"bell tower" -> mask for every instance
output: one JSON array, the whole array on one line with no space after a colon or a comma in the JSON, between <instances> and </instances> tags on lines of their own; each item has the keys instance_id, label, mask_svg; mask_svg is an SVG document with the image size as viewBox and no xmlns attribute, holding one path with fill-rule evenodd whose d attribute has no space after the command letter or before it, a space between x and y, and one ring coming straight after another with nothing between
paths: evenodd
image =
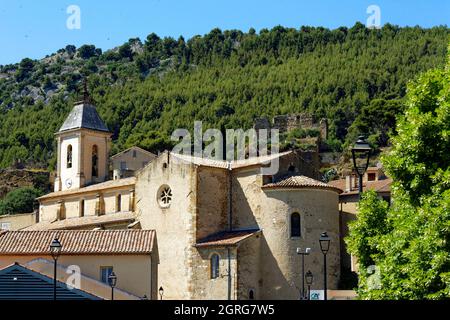
<instances>
[{"instance_id":1,"label":"bell tower","mask_svg":"<svg viewBox=\"0 0 450 320\"><path fill-rule=\"evenodd\" d=\"M55 178L54 191L61 191L74 189L105 181L109 178L108 162L111 137L111 133L98 114L88 94L86 81L84 81L84 89L83 100L75 103L74 107L59 130L56 134L57 144L58 148L57 153L57 174Z\"/></svg>"}]
</instances>

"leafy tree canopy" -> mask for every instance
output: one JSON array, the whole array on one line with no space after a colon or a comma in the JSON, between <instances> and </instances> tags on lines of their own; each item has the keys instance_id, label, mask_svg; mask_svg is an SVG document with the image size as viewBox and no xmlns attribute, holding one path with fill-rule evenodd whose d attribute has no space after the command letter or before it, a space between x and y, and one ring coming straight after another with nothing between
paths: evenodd
<instances>
[{"instance_id":1,"label":"leafy tree canopy","mask_svg":"<svg viewBox=\"0 0 450 320\"><path fill-rule=\"evenodd\" d=\"M35 199L43 194L42 190L40 190L30 187L22 187L24 188L19 188L12 191L7 194L4 199L0 200L0 215L13 214L25 213L29 213L33 211L33 204Z\"/></svg>"},{"instance_id":2,"label":"leafy tree canopy","mask_svg":"<svg viewBox=\"0 0 450 320\"><path fill-rule=\"evenodd\" d=\"M393 149L382 158L388 174L394 181L392 188L392 203L390 207L377 197L375 193L366 193L359 205L358 219L350 225L350 235L346 241L350 252L359 258L359 283L358 292L361 298L368 299L441 299L450 297L450 73L450 56L446 69L432 70L422 75L408 86L405 116L401 118L397 125L398 136L393 137Z\"/></svg>"}]
</instances>

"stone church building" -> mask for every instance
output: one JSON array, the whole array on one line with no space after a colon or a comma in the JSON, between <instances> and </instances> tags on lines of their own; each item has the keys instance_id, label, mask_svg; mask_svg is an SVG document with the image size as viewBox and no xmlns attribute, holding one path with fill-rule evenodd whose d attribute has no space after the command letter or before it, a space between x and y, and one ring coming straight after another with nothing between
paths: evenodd
<instances>
[{"instance_id":1,"label":"stone church building","mask_svg":"<svg viewBox=\"0 0 450 320\"><path fill-rule=\"evenodd\" d=\"M340 273L339 196L341 189L301 175L302 169L297 166L293 154L289 152L231 162L196 158L167 151L160 154L131 177L112 180L108 173L111 134L91 103L83 102L76 105L56 135L58 143L58 163L54 192L40 197L39 221L27 230L109 230L113 229L154 230L153 249L158 252L158 267L151 269L158 288L162 287L166 299L298 299L301 288L301 266L297 248L311 248L311 254L306 257L306 270L311 270L314 275L313 289L323 289L323 257L319 244L320 234L326 231L332 240L327 257L328 289L337 289ZM260 171L269 161L279 159L280 171L274 176L263 176ZM135 294L142 296L145 291L137 288ZM123 279L132 275L116 274ZM145 293L154 298L154 293Z\"/></svg>"}]
</instances>

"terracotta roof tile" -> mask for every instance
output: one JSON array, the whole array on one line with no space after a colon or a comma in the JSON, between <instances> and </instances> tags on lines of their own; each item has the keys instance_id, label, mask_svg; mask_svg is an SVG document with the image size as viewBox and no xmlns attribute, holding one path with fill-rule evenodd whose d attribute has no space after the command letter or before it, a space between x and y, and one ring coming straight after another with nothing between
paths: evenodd
<instances>
[{"instance_id":1,"label":"terracotta roof tile","mask_svg":"<svg viewBox=\"0 0 450 320\"><path fill-rule=\"evenodd\" d=\"M128 222L131 223L135 221L135 214L132 212L120 212L116 213L112 213L99 216L87 216L54 221L55 222L40 222L36 224L30 226L22 230L28 231L47 230L69 229L103 225L119 223L124 223Z\"/></svg>"},{"instance_id":2,"label":"terracotta roof tile","mask_svg":"<svg viewBox=\"0 0 450 320\"><path fill-rule=\"evenodd\" d=\"M341 193L342 189L320 181L301 175L295 176L290 176L276 182L267 184L263 186L264 189L287 188L315 188L332 190Z\"/></svg>"},{"instance_id":3,"label":"terracotta roof tile","mask_svg":"<svg viewBox=\"0 0 450 320\"><path fill-rule=\"evenodd\" d=\"M111 180L100 183L94 184L86 187L55 192L53 192L37 198L39 200L62 196L73 195L81 193L85 193L98 191L106 189L116 188L128 186L134 186L136 179L135 177L130 177L128 178L119 179L115 180Z\"/></svg>"},{"instance_id":4,"label":"terracotta roof tile","mask_svg":"<svg viewBox=\"0 0 450 320\"><path fill-rule=\"evenodd\" d=\"M258 229L254 229L252 230L226 231L219 232L209 236L201 240L199 240L195 246L198 247L223 246L235 246L242 241L262 231Z\"/></svg>"},{"instance_id":5,"label":"terracotta roof tile","mask_svg":"<svg viewBox=\"0 0 450 320\"><path fill-rule=\"evenodd\" d=\"M138 151L147 155L151 157L155 158L158 156L146 150L136 146L132 146L132 147L126 149L110 157L110 159L114 159L128 152L129 151L133 150Z\"/></svg>"},{"instance_id":6,"label":"terracotta roof tile","mask_svg":"<svg viewBox=\"0 0 450 320\"><path fill-rule=\"evenodd\" d=\"M76 230L61 230L59 231L11 231L5 232L0 235L0 255L49 255L49 246L54 238L58 238L62 246L62 255L74 255L137 254L151 254L155 236L155 230L100 230L96 231Z\"/></svg>"},{"instance_id":7,"label":"terracotta roof tile","mask_svg":"<svg viewBox=\"0 0 450 320\"><path fill-rule=\"evenodd\" d=\"M363 189L366 190L373 190L377 192L390 192L390 187L392 183L392 179L389 178L376 181L364 181L363 184ZM346 186L346 180L344 179L340 179L338 180L334 180L329 182L329 184L333 186L341 189L345 191L341 195L342 196L349 195L358 194L358 187L354 188L350 191L346 191L345 192Z\"/></svg>"}]
</instances>

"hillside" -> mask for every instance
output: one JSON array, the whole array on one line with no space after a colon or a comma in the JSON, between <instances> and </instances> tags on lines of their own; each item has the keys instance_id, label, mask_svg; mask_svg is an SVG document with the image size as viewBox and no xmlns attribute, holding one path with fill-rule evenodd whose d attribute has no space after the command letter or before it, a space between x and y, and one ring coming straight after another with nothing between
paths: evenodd
<instances>
[{"instance_id":1,"label":"hillside","mask_svg":"<svg viewBox=\"0 0 450 320\"><path fill-rule=\"evenodd\" d=\"M29 167L53 168L55 163L54 133L59 127L79 96L83 76L89 75L89 87L100 114L114 134L113 153L134 144L152 151L171 147L170 134L176 128L193 129L193 120L202 120L207 127L226 128L250 128L257 117L308 111L330 119L330 138L327 144L334 150L340 150L360 132L368 135L374 147L385 147L388 143L388 134L395 124L395 116L403 111L402 100L405 94L407 82L426 70L444 65L449 33L448 27L436 27L431 29L409 28L386 25L381 30L370 30L358 23L351 28L328 29L307 27L296 29L278 27L268 30L242 32L237 30L223 31L216 29L203 36L196 36L189 40L164 38L151 34L144 40L132 39L118 48L104 52L90 44L80 47L69 46L41 60L24 59L19 64L0 66L0 168L9 167L19 162Z\"/></svg>"}]
</instances>

